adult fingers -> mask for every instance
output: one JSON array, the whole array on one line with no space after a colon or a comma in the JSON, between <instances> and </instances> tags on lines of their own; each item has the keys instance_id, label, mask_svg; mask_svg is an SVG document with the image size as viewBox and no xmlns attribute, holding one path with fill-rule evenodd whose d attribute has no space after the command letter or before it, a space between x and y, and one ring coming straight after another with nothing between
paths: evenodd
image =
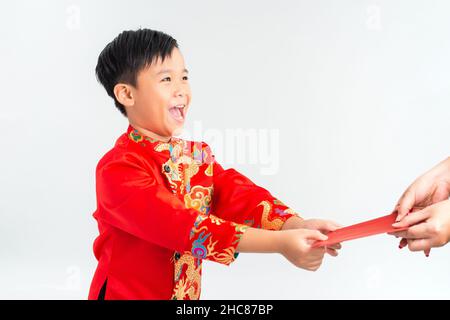
<instances>
[{"instance_id":1,"label":"adult fingers","mask_svg":"<svg viewBox=\"0 0 450 320\"><path fill-rule=\"evenodd\" d=\"M412 214L410 214L404 218L400 221L393 224L391 225L395 228L407 227L418 223L421 222L426 219L430 216L430 211L428 207L421 210L417 211Z\"/></svg>"},{"instance_id":2,"label":"adult fingers","mask_svg":"<svg viewBox=\"0 0 450 320\"><path fill-rule=\"evenodd\" d=\"M415 201L415 194L409 189L408 188L399 200L396 207L396 210L398 214L396 220L396 221L400 221L410 212L411 208L413 208Z\"/></svg>"},{"instance_id":3,"label":"adult fingers","mask_svg":"<svg viewBox=\"0 0 450 320\"><path fill-rule=\"evenodd\" d=\"M426 250L432 247L432 244L431 239L427 238L425 239L409 239L408 242L408 247L410 251L419 251Z\"/></svg>"},{"instance_id":4,"label":"adult fingers","mask_svg":"<svg viewBox=\"0 0 450 320\"><path fill-rule=\"evenodd\" d=\"M430 227L428 223L427 224L426 222L415 225L412 226L406 230L397 232L395 234L396 236L409 239L420 239L427 238L431 236L430 231Z\"/></svg>"},{"instance_id":5,"label":"adult fingers","mask_svg":"<svg viewBox=\"0 0 450 320\"><path fill-rule=\"evenodd\" d=\"M401 249L406 246L407 246L408 242L408 240L404 238L402 238L399 243L399 248Z\"/></svg>"}]
</instances>

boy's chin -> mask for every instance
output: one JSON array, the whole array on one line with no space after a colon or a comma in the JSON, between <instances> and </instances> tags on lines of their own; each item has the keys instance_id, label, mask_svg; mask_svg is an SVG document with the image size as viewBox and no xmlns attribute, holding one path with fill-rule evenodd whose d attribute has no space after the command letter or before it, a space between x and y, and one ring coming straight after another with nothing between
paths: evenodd
<instances>
[{"instance_id":1,"label":"boy's chin","mask_svg":"<svg viewBox=\"0 0 450 320\"><path fill-rule=\"evenodd\" d=\"M183 130L183 126L178 126L176 127L172 130L172 131L171 135L174 136L178 136L182 134Z\"/></svg>"}]
</instances>

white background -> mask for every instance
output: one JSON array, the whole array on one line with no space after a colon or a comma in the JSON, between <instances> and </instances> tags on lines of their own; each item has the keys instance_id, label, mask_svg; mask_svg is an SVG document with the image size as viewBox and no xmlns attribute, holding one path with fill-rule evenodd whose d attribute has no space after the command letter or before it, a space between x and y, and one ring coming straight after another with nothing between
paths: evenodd
<instances>
[{"instance_id":1,"label":"white background","mask_svg":"<svg viewBox=\"0 0 450 320\"><path fill-rule=\"evenodd\" d=\"M450 145L450 4L446 1L174 1L12 1L2 3L0 13L1 90L0 127L0 299L86 299L96 262L91 248L98 229L92 214L96 208L94 171L98 161L127 127L127 122L95 79L94 70L100 50L122 30L143 27L164 31L177 39L189 70L193 95L187 130L200 123L204 132L245 129L278 131L279 168L272 175L261 174L262 163L228 163L271 192L306 217L321 217L349 225L389 213L401 193L417 176L449 155ZM321 269L315 273L297 269L280 255L243 254L229 267L209 262L203 264L202 299L337 299L450 298L450 247L433 249L430 256L397 249L397 239L384 235L346 242L338 258L327 257ZM221 147L206 138L214 150Z\"/></svg>"}]
</instances>

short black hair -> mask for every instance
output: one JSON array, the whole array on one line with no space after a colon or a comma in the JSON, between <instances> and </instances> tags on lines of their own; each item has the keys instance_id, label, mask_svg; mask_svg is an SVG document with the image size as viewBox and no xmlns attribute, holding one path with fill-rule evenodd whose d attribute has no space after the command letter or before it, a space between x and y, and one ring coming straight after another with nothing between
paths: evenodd
<instances>
[{"instance_id":1,"label":"short black hair","mask_svg":"<svg viewBox=\"0 0 450 320\"><path fill-rule=\"evenodd\" d=\"M124 83L136 86L138 73L143 69L149 66L160 57L163 62L166 57L171 55L173 49L178 47L177 41L172 37L164 32L148 29L139 29L134 31L130 30L121 32L118 36L105 47L99 55L97 65L95 70L97 79L104 87L108 95L114 99L115 105L126 118L127 114L125 108L116 98L114 94L114 88L117 83Z\"/></svg>"}]
</instances>

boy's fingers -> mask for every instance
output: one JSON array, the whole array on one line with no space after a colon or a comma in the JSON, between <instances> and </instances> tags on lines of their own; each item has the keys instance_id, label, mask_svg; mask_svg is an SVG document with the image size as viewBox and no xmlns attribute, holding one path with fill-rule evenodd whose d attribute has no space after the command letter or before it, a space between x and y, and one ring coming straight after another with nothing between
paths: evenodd
<instances>
[{"instance_id":1,"label":"boy's fingers","mask_svg":"<svg viewBox=\"0 0 450 320\"><path fill-rule=\"evenodd\" d=\"M316 228L314 229L317 229L324 233L328 233L329 232L334 231L340 228L341 226L334 222L329 220L317 220L316 223Z\"/></svg>"},{"instance_id":2,"label":"boy's fingers","mask_svg":"<svg viewBox=\"0 0 450 320\"><path fill-rule=\"evenodd\" d=\"M319 247L315 248L311 248L309 252L309 257L313 259L322 259L326 252L326 247Z\"/></svg>"},{"instance_id":3,"label":"boy's fingers","mask_svg":"<svg viewBox=\"0 0 450 320\"><path fill-rule=\"evenodd\" d=\"M327 252L326 253L331 256L334 257L338 256L338 255L337 251L331 249L327 249Z\"/></svg>"},{"instance_id":4,"label":"boy's fingers","mask_svg":"<svg viewBox=\"0 0 450 320\"><path fill-rule=\"evenodd\" d=\"M337 244L333 244L329 246L327 247L330 248L337 250L341 249L342 247L341 243L335 243Z\"/></svg>"},{"instance_id":5,"label":"boy's fingers","mask_svg":"<svg viewBox=\"0 0 450 320\"><path fill-rule=\"evenodd\" d=\"M319 230L326 233L337 230L339 227L332 222L330 221L324 221L324 223L320 226Z\"/></svg>"},{"instance_id":6,"label":"boy's fingers","mask_svg":"<svg viewBox=\"0 0 450 320\"><path fill-rule=\"evenodd\" d=\"M407 227L418 223L421 222L426 219L430 216L430 211L426 208L423 209L415 212L413 213L415 214L410 214L404 218L404 219L399 222L392 224L392 226L396 228L403 227Z\"/></svg>"},{"instance_id":7,"label":"boy's fingers","mask_svg":"<svg viewBox=\"0 0 450 320\"><path fill-rule=\"evenodd\" d=\"M338 256L338 251L333 249L329 247L328 246L326 250L327 254L328 254L335 257Z\"/></svg>"},{"instance_id":8,"label":"boy's fingers","mask_svg":"<svg viewBox=\"0 0 450 320\"><path fill-rule=\"evenodd\" d=\"M342 225L336 222L332 221L329 220L328 223L329 223L329 227L334 229L332 230L330 231L333 231L343 227Z\"/></svg>"},{"instance_id":9,"label":"boy's fingers","mask_svg":"<svg viewBox=\"0 0 450 320\"><path fill-rule=\"evenodd\" d=\"M306 233L306 238L311 240L315 240L324 241L328 239L328 237L324 234L317 230L310 230L304 229L304 230Z\"/></svg>"}]
</instances>

